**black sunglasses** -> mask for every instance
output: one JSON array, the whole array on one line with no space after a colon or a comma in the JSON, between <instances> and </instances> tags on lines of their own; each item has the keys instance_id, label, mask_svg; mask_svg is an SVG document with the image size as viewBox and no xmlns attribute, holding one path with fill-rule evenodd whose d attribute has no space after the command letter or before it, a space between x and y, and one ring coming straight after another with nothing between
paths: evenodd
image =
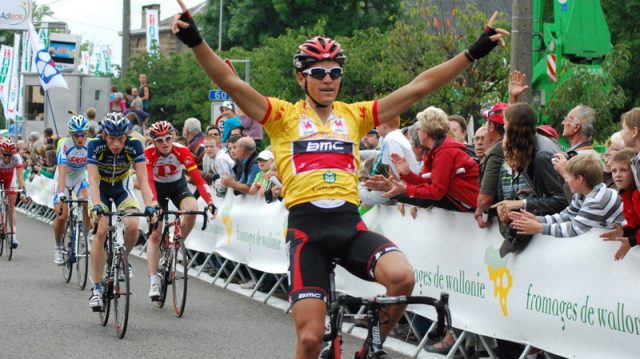
<instances>
[{"instance_id":1,"label":"black sunglasses","mask_svg":"<svg viewBox=\"0 0 640 359\"><path fill-rule=\"evenodd\" d=\"M328 73L333 81L341 77L343 73L343 69L339 67L328 68L318 67L312 67L314 68L309 68L302 71L303 74L310 76L315 79L319 80L323 80Z\"/></svg>"},{"instance_id":2,"label":"black sunglasses","mask_svg":"<svg viewBox=\"0 0 640 359\"><path fill-rule=\"evenodd\" d=\"M87 133L81 132L77 132L72 134L72 137L77 138L83 138L87 136Z\"/></svg>"}]
</instances>

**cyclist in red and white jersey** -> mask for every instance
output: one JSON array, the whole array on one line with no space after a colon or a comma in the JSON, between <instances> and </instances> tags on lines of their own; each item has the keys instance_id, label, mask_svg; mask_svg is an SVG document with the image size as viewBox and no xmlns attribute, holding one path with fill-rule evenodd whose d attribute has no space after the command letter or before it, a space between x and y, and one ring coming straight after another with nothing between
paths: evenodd
<instances>
[{"instance_id":1,"label":"cyclist in red and white jersey","mask_svg":"<svg viewBox=\"0 0 640 359\"><path fill-rule=\"evenodd\" d=\"M16 184L19 190L24 189L24 179L23 174L24 166L21 156L17 154L16 145L8 139L2 139L0 142L0 149L2 152L2 161L0 161L0 180L3 184L3 189L7 192L11 214L13 235L12 247L17 249L18 245L17 235L15 231L15 206L17 197Z\"/></svg>"},{"instance_id":2,"label":"cyclist in red and white jersey","mask_svg":"<svg viewBox=\"0 0 640 359\"><path fill-rule=\"evenodd\" d=\"M187 147L173 142L173 128L171 124L165 121L160 121L150 126L150 135L154 143L145 149L144 153L147 160L147 169L149 184L153 193L153 201L157 200L163 211L168 209L168 199L179 209L189 211L198 211L197 204L195 197L188 187L184 172L186 170L213 215L216 209L206 183L198 169L195 159ZM150 286L149 297L153 300L160 300L160 279L157 274L159 258L159 247L162 228L159 224L150 237L150 243L147 249L148 269L150 277ZM181 223L182 237L187 238L195 223L195 215L185 215Z\"/></svg>"}]
</instances>

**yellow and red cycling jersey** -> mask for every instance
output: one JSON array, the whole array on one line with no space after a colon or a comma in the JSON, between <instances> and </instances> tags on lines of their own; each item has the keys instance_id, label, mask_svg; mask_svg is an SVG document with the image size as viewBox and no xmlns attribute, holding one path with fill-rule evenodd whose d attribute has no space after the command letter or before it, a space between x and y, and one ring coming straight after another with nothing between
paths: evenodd
<instances>
[{"instance_id":1,"label":"yellow and red cycling jersey","mask_svg":"<svg viewBox=\"0 0 640 359\"><path fill-rule=\"evenodd\" d=\"M378 125L377 108L377 101L360 102L351 104L340 102L333 102L331 114L325 123L321 121L313 109L303 100L294 104L275 98L267 98L269 106L266 114L261 123L269 134L278 171L283 181L283 195L286 207L321 199L339 199L355 204L359 204L357 185L360 162L359 153L359 141L366 135L368 131Z\"/></svg>"}]
</instances>

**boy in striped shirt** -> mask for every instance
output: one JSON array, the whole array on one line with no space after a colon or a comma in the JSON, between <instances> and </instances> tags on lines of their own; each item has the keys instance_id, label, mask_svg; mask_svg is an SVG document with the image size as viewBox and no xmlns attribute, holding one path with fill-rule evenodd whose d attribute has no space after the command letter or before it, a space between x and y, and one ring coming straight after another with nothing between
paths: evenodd
<instances>
[{"instance_id":1,"label":"boy in striped shirt","mask_svg":"<svg viewBox=\"0 0 640 359\"><path fill-rule=\"evenodd\" d=\"M612 229L614 224L619 224L623 222L623 209L618 194L615 190L607 188L603 181L603 165L601 160L592 154L586 153L575 156L567 162L565 178L573 194L571 204L560 212L552 215L536 216L526 211L516 212L511 212L509 216L512 221L512 227L517 230L519 234L533 234L540 233L557 237L572 237L585 233L594 227Z\"/></svg>"}]
</instances>

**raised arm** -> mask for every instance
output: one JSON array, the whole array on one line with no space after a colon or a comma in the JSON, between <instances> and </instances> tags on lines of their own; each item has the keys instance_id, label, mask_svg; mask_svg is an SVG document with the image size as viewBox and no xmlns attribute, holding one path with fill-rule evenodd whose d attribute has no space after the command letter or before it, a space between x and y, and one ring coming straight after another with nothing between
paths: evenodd
<instances>
[{"instance_id":1,"label":"raised arm","mask_svg":"<svg viewBox=\"0 0 640 359\"><path fill-rule=\"evenodd\" d=\"M264 96L259 93L248 84L240 79L234 72L208 45L202 38L196 25L188 9L181 0L177 0L182 9L182 13L175 15L172 25L172 32L184 43L192 49L196 59L202 68L211 80L223 90L230 95L240 108L251 118L258 119L263 119L268 109L268 103Z\"/></svg>"},{"instance_id":2,"label":"raised arm","mask_svg":"<svg viewBox=\"0 0 640 359\"><path fill-rule=\"evenodd\" d=\"M477 41L466 50L449 60L423 72L406 85L396 90L378 101L378 115L380 123L385 123L393 118L403 112L413 104L425 96L443 86L455 78L460 74L472 63L489 54L497 44L504 46L503 36L510 35L506 30L493 28L493 23L499 12L495 12L489 21L483 32Z\"/></svg>"}]
</instances>

